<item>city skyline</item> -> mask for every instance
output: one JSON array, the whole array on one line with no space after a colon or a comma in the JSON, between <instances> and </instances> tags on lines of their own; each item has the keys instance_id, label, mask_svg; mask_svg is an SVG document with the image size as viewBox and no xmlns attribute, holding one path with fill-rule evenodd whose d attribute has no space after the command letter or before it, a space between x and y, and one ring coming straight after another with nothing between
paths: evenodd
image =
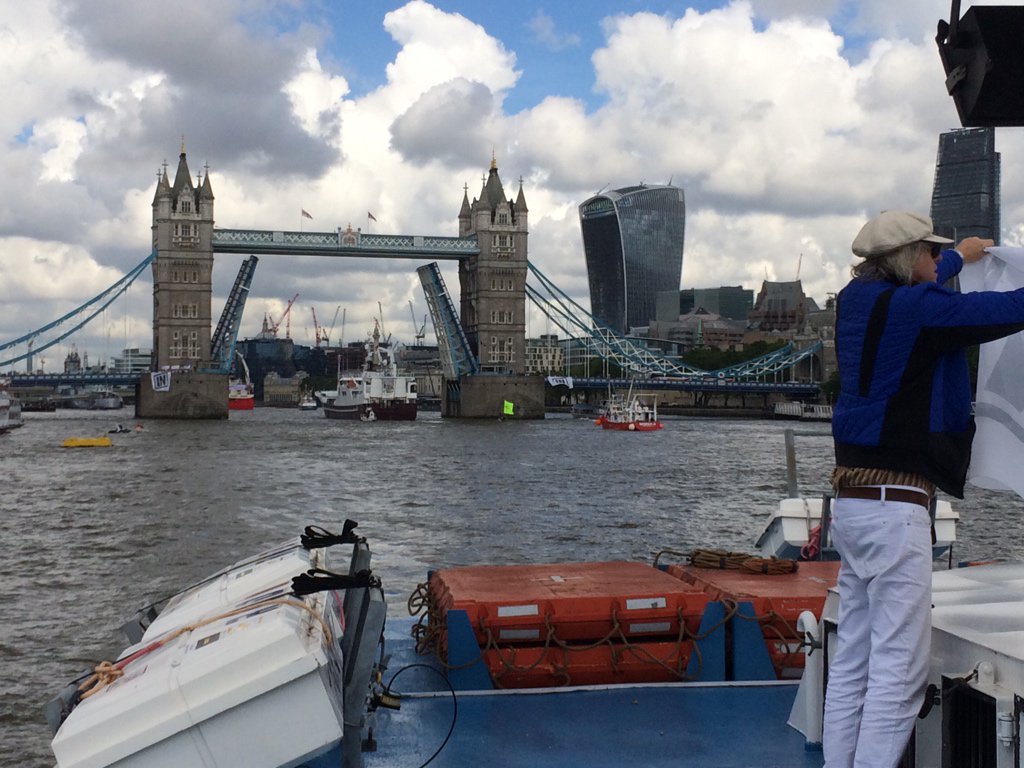
<instances>
[{"instance_id":1,"label":"city skyline","mask_svg":"<svg viewBox=\"0 0 1024 768\"><path fill-rule=\"evenodd\" d=\"M149 254L151 204L157 171L185 145L195 172L208 170L217 196L217 227L330 231L349 225L377 233L454 235L464 188L474 196L493 156L510 187L521 179L530 205L530 260L585 307L590 302L577 206L603 188L671 183L685 190L688 209L683 285L697 288L799 278L818 301L845 284L853 258L848 246L865 218L886 207L928 211L938 136L958 124L933 39L936 20L949 11L928 1L770 0L676 3L665 0L599 0L586 4L473 4L467 0L392 2L355 5L302 0L154 5L115 0L56 0L0 9L5 105L0 146L0 303L0 340L10 340L61 316L110 285ZM381 307L395 337L414 337L408 301L420 319L426 309L412 264L283 257L260 261L240 335L256 335L265 313L278 319L293 295L292 335L298 343L313 343L312 309L324 320L341 307L347 312L346 342L364 337ZM74 342L91 357L149 343L152 285L142 279ZM1000 129L995 144L1005 160L1001 180L1004 245L1023 241L1024 183L1018 168L1024 137ZM217 257L212 312L217 316L242 258ZM538 312L526 317L531 337L554 330Z\"/></svg>"}]
</instances>

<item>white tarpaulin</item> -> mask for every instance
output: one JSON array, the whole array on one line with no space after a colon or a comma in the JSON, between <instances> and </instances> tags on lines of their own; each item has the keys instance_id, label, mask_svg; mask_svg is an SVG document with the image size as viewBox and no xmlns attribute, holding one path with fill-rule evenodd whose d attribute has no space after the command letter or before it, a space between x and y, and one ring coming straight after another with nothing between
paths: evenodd
<instances>
[{"instance_id":1,"label":"white tarpaulin","mask_svg":"<svg viewBox=\"0 0 1024 768\"><path fill-rule=\"evenodd\" d=\"M971 484L986 489L1011 490L1024 497L1024 378L1024 334L1019 333L981 346L975 412L977 427L968 479ZM1024 287L1024 247L995 247L988 249L991 255L974 264L965 265L960 275L961 291L968 292L987 290L1006 291Z\"/></svg>"}]
</instances>

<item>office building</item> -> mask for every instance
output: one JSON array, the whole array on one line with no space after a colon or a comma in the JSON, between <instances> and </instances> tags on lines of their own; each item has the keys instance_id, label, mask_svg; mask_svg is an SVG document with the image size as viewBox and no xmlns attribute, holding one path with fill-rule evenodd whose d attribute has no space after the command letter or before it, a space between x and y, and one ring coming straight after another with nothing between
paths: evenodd
<instances>
[{"instance_id":1,"label":"office building","mask_svg":"<svg viewBox=\"0 0 1024 768\"><path fill-rule=\"evenodd\" d=\"M681 281L685 223L685 206L683 190L673 186L638 185L598 194L583 202L579 207L591 302L591 314L601 323L615 331L624 334L637 327L647 326L656 316L656 297L658 292L678 288Z\"/></svg>"},{"instance_id":2,"label":"office building","mask_svg":"<svg viewBox=\"0 0 1024 768\"><path fill-rule=\"evenodd\" d=\"M745 322L754 304L754 291L740 286L723 286L715 288L694 289L692 288L675 291L658 291L656 320L667 322L700 309L725 318Z\"/></svg>"},{"instance_id":3,"label":"office building","mask_svg":"<svg viewBox=\"0 0 1024 768\"><path fill-rule=\"evenodd\" d=\"M968 236L988 237L1000 243L1000 155L995 150L995 129L989 127L954 130L940 135L930 213L936 233L950 238L958 242Z\"/></svg>"}]
</instances>

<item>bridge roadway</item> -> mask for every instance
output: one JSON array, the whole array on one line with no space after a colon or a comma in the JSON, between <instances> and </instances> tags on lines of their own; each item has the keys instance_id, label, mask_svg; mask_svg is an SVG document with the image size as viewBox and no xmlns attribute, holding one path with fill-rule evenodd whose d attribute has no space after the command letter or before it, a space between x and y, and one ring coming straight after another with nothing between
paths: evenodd
<instances>
[{"instance_id":1,"label":"bridge roadway","mask_svg":"<svg viewBox=\"0 0 1024 768\"><path fill-rule=\"evenodd\" d=\"M100 385L126 387L134 387L141 374L97 373L75 372L77 373L27 374L14 373L9 375L11 389L33 387L47 387Z\"/></svg>"},{"instance_id":2,"label":"bridge roadway","mask_svg":"<svg viewBox=\"0 0 1024 768\"><path fill-rule=\"evenodd\" d=\"M805 398L814 397L820 394L820 384L807 382L768 382L735 380L696 376L691 378L654 377L646 378L606 378L572 377L573 387L577 389L598 390L617 389L654 390L733 394L783 394L795 398Z\"/></svg>"},{"instance_id":3,"label":"bridge roadway","mask_svg":"<svg viewBox=\"0 0 1024 768\"><path fill-rule=\"evenodd\" d=\"M783 394L795 398L816 397L820 392L820 385L815 383L739 381L706 377L683 379L656 377L642 379L573 377L573 388L590 390L627 389L631 386L635 389L680 391L731 394ZM11 388L18 388L48 386L53 388L70 385L79 386L98 385L134 387L141 374L95 373L80 373L16 374L10 375Z\"/></svg>"},{"instance_id":4,"label":"bridge roadway","mask_svg":"<svg viewBox=\"0 0 1024 768\"><path fill-rule=\"evenodd\" d=\"M212 236L212 248L215 253L233 253L259 255L304 255L346 257L464 260L481 252L475 236L469 238L411 235L366 234L349 229L332 232L310 232L247 230L214 228Z\"/></svg>"}]
</instances>

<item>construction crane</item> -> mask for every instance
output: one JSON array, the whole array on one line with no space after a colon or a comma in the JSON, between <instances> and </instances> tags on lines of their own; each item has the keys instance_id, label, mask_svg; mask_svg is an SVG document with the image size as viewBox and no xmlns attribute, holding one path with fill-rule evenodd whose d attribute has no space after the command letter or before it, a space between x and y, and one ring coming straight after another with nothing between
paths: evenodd
<instances>
[{"instance_id":1,"label":"construction crane","mask_svg":"<svg viewBox=\"0 0 1024 768\"><path fill-rule=\"evenodd\" d=\"M290 311L299 294L295 294L288 303L281 317L280 321L274 321L273 317L268 314L267 317L269 321L269 329L276 339L281 320L286 322L286 338L290 338Z\"/></svg>"},{"instance_id":2,"label":"construction crane","mask_svg":"<svg viewBox=\"0 0 1024 768\"><path fill-rule=\"evenodd\" d=\"M325 331L320 325L315 311L315 307L311 307L311 309L314 327L315 347L318 348L321 346L321 341L326 342L327 340Z\"/></svg>"},{"instance_id":3,"label":"construction crane","mask_svg":"<svg viewBox=\"0 0 1024 768\"><path fill-rule=\"evenodd\" d=\"M341 306L339 304L335 312L331 325L329 329L326 333L324 337L324 341L329 345L329 339L333 337L333 330L335 326L338 316L338 314L341 310ZM344 320L344 315L343 318L342 337L343 336Z\"/></svg>"},{"instance_id":4,"label":"construction crane","mask_svg":"<svg viewBox=\"0 0 1024 768\"><path fill-rule=\"evenodd\" d=\"M425 329L427 317L424 316L423 322L418 331L416 331L417 323L413 303L410 299L409 306L412 318L416 345L421 345L424 339Z\"/></svg>"}]
</instances>

